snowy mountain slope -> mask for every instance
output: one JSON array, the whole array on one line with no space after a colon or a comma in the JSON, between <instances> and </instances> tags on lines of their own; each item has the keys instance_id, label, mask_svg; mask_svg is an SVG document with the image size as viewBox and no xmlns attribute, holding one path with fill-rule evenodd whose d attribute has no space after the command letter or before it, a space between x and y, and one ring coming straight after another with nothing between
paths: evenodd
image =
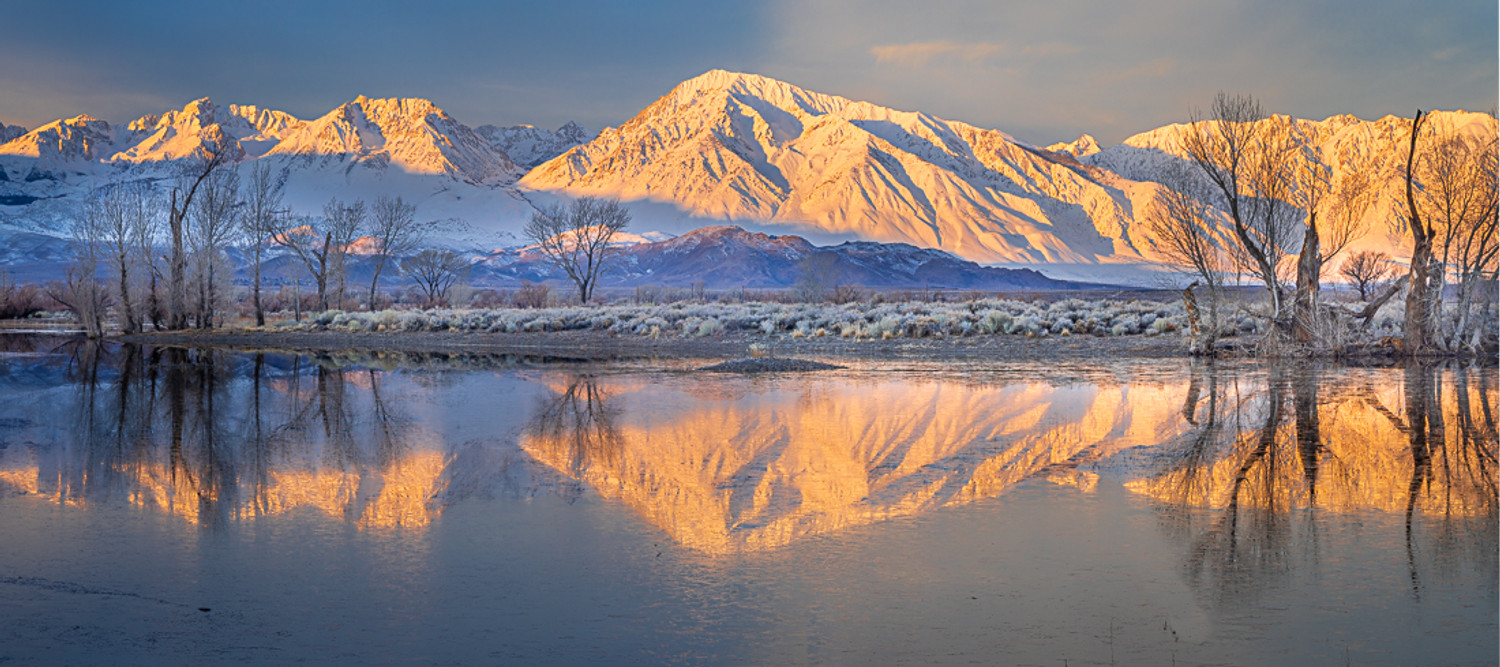
<instances>
[{"instance_id":1,"label":"snowy mountain slope","mask_svg":"<svg viewBox=\"0 0 1500 667\"><path fill-rule=\"evenodd\" d=\"M803 224L827 232L942 249L979 261L1108 261L1154 257L1151 240L1134 227L1134 211L1152 198L1156 185L1129 182L1064 156L1030 147L1001 132L817 93L765 77L716 70L682 83L625 124L532 170L521 182L523 187L671 202L701 217Z\"/></svg>"},{"instance_id":2,"label":"snowy mountain slope","mask_svg":"<svg viewBox=\"0 0 1500 667\"><path fill-rule=\"evenodd\" d=\"M575 122L568 122L553 132L528 125L519 125L503 127L484 125L474 128L475 132L488 141L494 147L507 155L518 165L526 169L530 169L592 139L593 135Z\"/></svg>"},{"instance_id":3,"label":"snowy mountain slope","mask_svg":"<svg viewBox=\"0 0 1500 667\"><path fill-rule=\"evenodd\" d=\"M1366 232L1363 237L1353 242L1346 252L1377 249L1398 257L1408 256L1406 231L1401 225L1398 211L1405 209L1404 178L1404 158L1412 119L1390 116L1367 122L1351 115L1335 115L1320 121L1278 116L1259 121L1260 127L1295 136L1310 148L1295 155L1295 159L1304 165L1316 162L1328 167L1335 183L1351 170L1357 169L1373 174L1380 193L1365 215ZM1127 178L1143 181L1155 180L1168 164L1188 160L1179 138L1190 126L1186 124L1173 124L1129 137L1121 144L1081 158L1083 162L1104 168ZM1459 111L1439 111L1432 113L1425 127L1444 132L1460 132L1484 139L1496 137L1496 119L1488 114Z\"/></svg>"}]
</instances>

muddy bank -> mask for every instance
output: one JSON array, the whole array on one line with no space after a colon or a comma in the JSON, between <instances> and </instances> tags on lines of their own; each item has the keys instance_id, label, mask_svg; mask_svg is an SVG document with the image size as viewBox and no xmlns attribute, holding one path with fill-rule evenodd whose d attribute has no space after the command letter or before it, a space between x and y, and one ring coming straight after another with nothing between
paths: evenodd
<instances>
[{"instance_id":1,"label":"muddy bank","mask_svg":"<svg viewBox=\"0 0 1500 667\"><path fill-rule=\"evenodd\" d=\"M767 356L848 359L987 360L1166 358L1186 356L1186 345L1179 335L1122 337L1060 336L1034 339L1001 335L930 339L854 340L833 337L803 338L747 333L736 333L700 338L617 336L605 332L577 331L526 333L494 333L392 332L375 333L219 330L208 332L156 332L117 337L119 341L162 346L206 347L241 350L329 351L356 350L416 352L468 352L596 359L655 358L737 359L747 356L752 343Z\"/></svg>"}]
</instances>

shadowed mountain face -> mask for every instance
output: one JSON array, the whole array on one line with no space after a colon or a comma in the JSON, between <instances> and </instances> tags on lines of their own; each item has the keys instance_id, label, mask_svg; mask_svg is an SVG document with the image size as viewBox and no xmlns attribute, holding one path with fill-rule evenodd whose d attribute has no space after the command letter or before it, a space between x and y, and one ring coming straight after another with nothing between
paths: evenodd
<instances>
[{"instance_id":1,"label":"shadowed mountain face","mask_svg":"<svg viewBox=\"0 0 1500 667\"><path fill-rule=\"evenodd\" d=\"M1022 289L1079 289L1094 285L1051 279L1034 270L985 267L945 252L896 243L850 242L834 246L817 246L795 235L774 236L726 226L702 228L669 240L622 246L603 276L605 286L663 285L688 286L700 281L708 288L752 287L757 288L789 287L810 279L825 287L846 283L874 288L911 288L934 287L997 290ZM566 282L566 276L533 251L499 251L480 261L479 280L553 280Z\"/></svg>"}]
</instances>

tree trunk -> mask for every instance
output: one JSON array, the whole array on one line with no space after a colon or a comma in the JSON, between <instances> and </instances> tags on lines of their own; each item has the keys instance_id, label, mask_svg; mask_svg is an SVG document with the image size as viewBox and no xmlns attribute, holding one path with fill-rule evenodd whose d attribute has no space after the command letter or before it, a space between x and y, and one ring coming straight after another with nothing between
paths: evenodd
<instances>
[{"instance_id":1,"label":"tree trunk","mask_svg":"<svg viewBox=\"0 0 1500 667\"><path fill-rule=\"evenodd\" d=\"M1413 182L1413 172L1418 136L1423 118L1422 112L1418 110L1413 120L1406 174L1406 197L1413 240L1413 250L1406 302L1406 310L1403 329L1404 350L1407 355L1416 355L1426 352L1431 342L1431 320L1428 308L1430 302L1429 293L1431 285L1430 275L1432 262L1432 235L1422 221L1416 206Z\"/></svg>"},{"instance_id":2,"label":"tree trunk","mask_svg":"<svg viewBox=\"0 0 1500 667\"><path fill-rule=\"evenodd\" d=\"M264 326L265 322L264 313L261 300L261 285L262 287L261 274L262 252L258 241L254 251L252 272L253 273L252 300L253 308L255 312L256 326Z\"/></svg>"},{"instance_id":3,"label":"tree trunk","mask_svg":"<svg viewBox=\"0 0 1500 667\"><path fill-rule=\"evenodd\" d=\"M376 308L376 298L379 278L386 260L383 255L377 259L375 264L372 278L372 282L369 294L368 309L370 312L374 312Z\"/></svg>"},{"instance_id":4,"label":"tree trunk","mask_svg":"<svg viewBox=\"0 0 1500 667\"><path fill-rule=\"evenodd\" d=\"M172 246L171 250L169 282L168 328L175 330L185 329L187 325L187 313L186 274L187 262L183 245L183 225L187 203L183 203L182 210L177 207L177 194L174 190L172 197L169 221Z\"/></svg>"},{"instance_id":5,"label":"tree trunk","mask_svg":"<svg viewBox=\"0 0 1500 667\"><path fill-rule=\"evenodd\" d=\"M331 241L331 233L327 233L325 237L322 254L318 257L319 261L319 269L316 278L318 299L320 311L328 311L328 302L326 293L327 289L327 281L329 249Z\"/></svg>"},{"instance_id":6,"label":"tree trunk","mask_svg":"<svg viewBox=\"0 0 1500 667\"><path fill-rule=\"evenodd\" d=\"M121 301L120 309L123 316L123 323L124 333L129 334L136 333L137 329L136 317L130 299L127 263L127 259L124 255L118 257L120 282L119 286Z\"/></svg>"},{"instance_id":7,"label":"tree trunk","mask_svg":"<svg viewBox=\"0 0 1500 667\"><path fill-rule=\"evenodd\" d=\"M1403 280L1399 278L1392 281L1384 293L1368 303L1363 310L1354 315L1355 318L1364 320L1363 325L1368 327L1375 315L1382 306L1400 291Z\"/></svg>"},{"instance_id":8,"label":"tree trunk","mask_svg":"<svg viewBox=\"0 0 1500 667\"><path fill-rule=\"evenodd\" d=\"M1316 339L1317 301L1320 279L1321 259L1316 221L1316 213L1311 213L1309 217L1301 250L1298 259L1298 269L1294 301L1293 336L1298 343L1311 344Z\"/></svg>"}]
</instances>

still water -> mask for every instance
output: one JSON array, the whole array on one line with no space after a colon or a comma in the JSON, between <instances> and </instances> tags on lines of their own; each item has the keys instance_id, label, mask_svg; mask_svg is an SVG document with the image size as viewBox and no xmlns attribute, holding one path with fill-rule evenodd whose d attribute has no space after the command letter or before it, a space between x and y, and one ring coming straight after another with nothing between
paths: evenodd
<instances>
[{"instance_id":1,"label":"still water","mask_svg":"<svg viewBox=\"0 0 1500 667\"><path fill-rule=\"evenodd\" d=\"M195 662L905 664L1496 664L1497 654L1496 370L1448 366L1358 369L1266 364L1204 364L1187 360L987 365L859 362L846 371L762 377L694 373L695 361L588 361L473 355L289 355L114 347L10 336L0 340L0 663L150 664Z\"/></svg>"}]
</instances>

